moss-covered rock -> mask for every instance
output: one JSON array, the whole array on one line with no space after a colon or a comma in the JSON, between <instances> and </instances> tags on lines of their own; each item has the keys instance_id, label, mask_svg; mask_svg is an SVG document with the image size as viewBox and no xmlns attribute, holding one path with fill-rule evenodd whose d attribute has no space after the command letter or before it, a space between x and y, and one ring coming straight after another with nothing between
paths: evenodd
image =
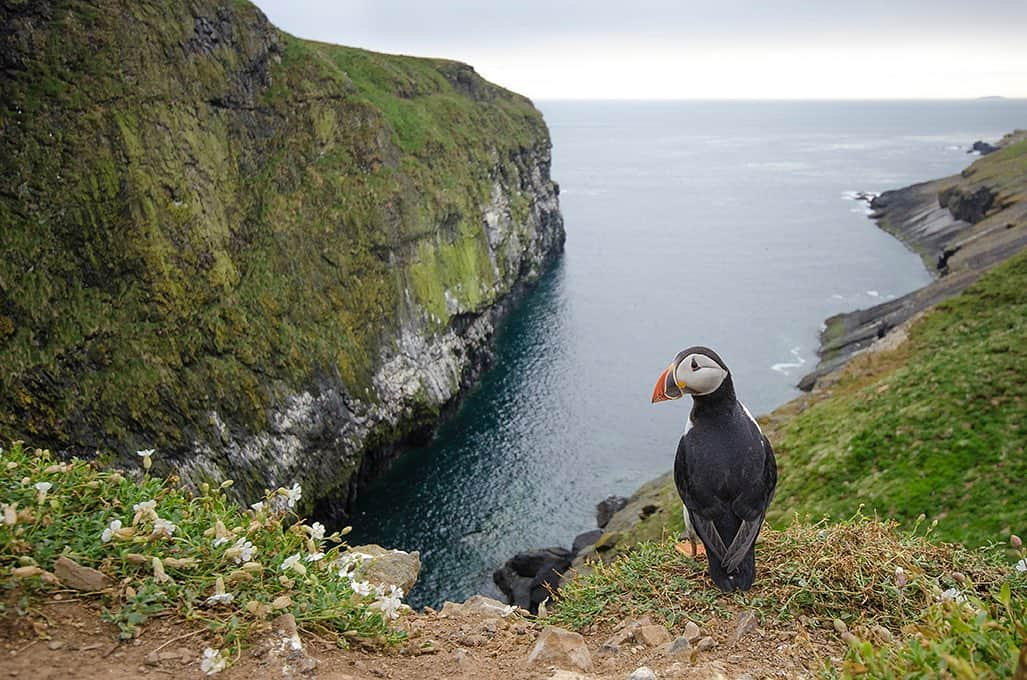
<instances>
[{"instance_id":1,"label":"moss-covered rock","mask_svg":"<svg viewBox=\"0 0 1027 680\"><path fill-rule=\"evenodd\" d=\"M549 137L541 116L528 100L484 81L467 65L441 60L392 56L296 39L276 29L249 2L56 1L0 3L0 365L0 437L26 437L52 449L81 454L156 447L171 465L194 479L234 477L243 496L296 479L305 485L307 502L329 496L345 499L357 471L428 428L486 361L496 314L520 287L536 278L564 242L555 184L549 179Z\"/></svg>"}]
</instances>

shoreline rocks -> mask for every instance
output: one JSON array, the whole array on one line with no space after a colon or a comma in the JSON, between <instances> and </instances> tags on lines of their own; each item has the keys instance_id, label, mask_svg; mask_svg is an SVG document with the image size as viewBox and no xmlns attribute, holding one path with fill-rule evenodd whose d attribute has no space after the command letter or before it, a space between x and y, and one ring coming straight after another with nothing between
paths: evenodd
<instances>
[{"instance_id":1,"label":"shoreline rocks","mask_svg":"<svg viewBox=\"0 0 1027 680\"><path fill-rule=\"evenodd\" d=\"M989 154L956 175L884 192L870 201L871 217L878 227L897 238L921 257L926 267L937 279L924 287L885 303L836 315L827 319L820 335L819 362L815 369L801 378L797 386L804 391L811 391L819 380L844 366L850 358L866 350L923 311L963 291L987 271L1027 245L1027 224L1023 218L1027 207L1013 198L1022 190L1017 183L1023 180L1006 171L992 169L1003 154ZM1006 136L993 150L998 151L1027 139L1027 131L1018 131Z\"/></svg>"}]
</instances>

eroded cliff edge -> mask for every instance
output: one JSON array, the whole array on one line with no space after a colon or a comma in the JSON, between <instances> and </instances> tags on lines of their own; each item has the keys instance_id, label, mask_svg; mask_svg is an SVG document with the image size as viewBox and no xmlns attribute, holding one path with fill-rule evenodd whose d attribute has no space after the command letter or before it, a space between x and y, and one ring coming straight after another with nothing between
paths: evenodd
<instances>
[{"instance_id":1,"label":"eroded cliff edge","mask_svg":"<svg viewBox=\"0 0 1027 680\"><path fill-rule=\"evenodd\" d=\"M496 321L522 288L536 280L562 248L564 237L556 184L550 180L550 141L543 119L529 100L484 81L468 66L450 61L393 56L296 39L278 30L250 3L206 0L184 3L64 0L0 5L0 368L0 438L22 438L70 454L158 448L164 462L192 481L234 479L241 499L254 499L264 488L300 482L306 503L333 497L341 509L364 477L406 443L427 436L441 413L488 363Z\"/></svg>"},{"instance_id":2,"label":"eroded cliff edge","mask_svg":"<svg viewBox=\"0 0 1027 680\"><path fill-rule=\"evenodd\" d=\"M882 229L894 236L920 255L929 271L937 277L931 284L898 298L872 307L839 314L826 320L818 353L820 360L816 369L799 381L799 388L809 390L822 377L840 368L855 354L865 349L920 312L963 291L988 270L1017 252L1027 244L1027 131L1015 131L1001 140L993 152L981 158L957 175L885 192L871 200L872 217Z\"/></svg>"}]
</instances>

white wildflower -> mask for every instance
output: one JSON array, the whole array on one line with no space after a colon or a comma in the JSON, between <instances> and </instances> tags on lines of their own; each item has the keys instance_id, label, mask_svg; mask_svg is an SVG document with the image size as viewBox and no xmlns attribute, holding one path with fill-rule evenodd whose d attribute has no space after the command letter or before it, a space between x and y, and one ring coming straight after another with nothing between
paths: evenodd
<instances>
[{"instance_id":1,"label":"white wildflower","mask_svg":"<svg viewBox=\"0 0 1027 680\"><path fill-rule=\"evenodd\" d=\"M351 587L353 592L362 597L370 595L372 588L370 584L366 581L351 580Z\"/></svg>"},{"instance_id":2,"label":"white wildflower","mask_svg":"<svg viewBox=\"0 0 1027 680\"><path fill-rule=\"evenodd\" d=\"M317 553L307 554L304 559L308 562L314 562L319 561L324 558L325 554L324 552L315 552Z\"/></svg>"},{"instance_id":3,"label":"white wildflower","mask_svg":"<svg viewBox=\"0 0 1027 680\"><path fill-rule=\"evenodd\" d=\"M302 575L306 575L306 569L300 561L302 556L301 553L297 553L286 558L282 563L280 568L283 572L291 569Z\"/></svg>"},{"instance_id":4,"label":"white wildflower","mask_svg":"<svg viewBox=\"0 0 1027 680\"><path fill-rule=\"evenodd\" d=\"M1027 572L1027 559L1022 559L1016 563L1015 568L1017 572L1023 573Z\"/></svg>"},{"instance_id":5,"label":"white wildflower","mask_svg":"<svg viewBox=\"0 0 1027 680\"><path fill-rule=\"evenodd\" d=\"M234 598L233 594L225 591L224 581L222 577L216 577L215 588L215 593L207 598L204 602L209 606L215 606L221 604L228 604L232 602Z\"/></svg>"},{"instance_id":6,"label":"white wildflower","mask_svg":"<svg viewBox=\"0 0 1027 680\"><path fill-rule=\"evenodd\" d=\"M209 606L215 606L219 604L230 604L233 600L235 596L231 593L220 593L208 597L204 602Z\"/></svg>"},{"instance_id":7,"label":"white wildflower","mask_svg":"<svg viewBox=\"0 0 1027 680\"><path fill-rule=\"evenodd\" d=\"M298 483L294 483L290 489L284 490L287 501L288 508L293 508L297 502L302 498L302 486Z\"/></svg>"},{"instance_id":8,"label":"white wildflower","mask_svg":"<svg viewBox=\"0 0 1027 680\"><path fill-rule=\"evenodd\" d=\"M133 504L133 510L135 514L131 523L135 525L140 521L144 519L149 519L154 520L158 517L155 510L156 506L156 500L149 500L144 502Z\"/></svg>"},{"instance_id":9,"label":"white wildflower","mask_svg":"<svg viewBox=\"0 0 1027 680\"><path fill-rule=\"evenodd\" d=\"M152 536L157 537L161 535L171 538L178 526L168 520L158 517L154 521L153 533Z\"/></svg>"},{"instance_id":10,"label":"white wildflower","mask_svg":"<svg viewBox=\"0 0 1027 680\"><path fill-rule=\"evenodd\" d=\"M257 552L253 544L244 537L238 539L233 546L227 549L224 554L227 558L232 559L238 564L251 561L255 553Z\"/></svg>"},{"instance_id":11,"label":"white wildflower","mask_svg":"<svg viewBox=\"0 0 1027 680\"><path fill-rule=\"evenodd\" d=\"M322 540L325 535L325 526L319 522L315 522L308 528L311 539L316 542Z\"/></svg>"},{"instance_id":12,"label":"white wildflower","mask_svg":"<svg viewBox=\"0 0 1027 680\"><path fill-rule=\"evenodd\" d=\"M256 514L260 514L264 512L265 506L265 502L257 502L250 505L252 509Z\"/></svg>"},{"instance_id":13,"label":"white wildflower","mask_svg":"<svg viewBox=\"0 0 1027 680\"><path fill-rule=\"evenodd\" d=\"M216 650L212 648L208 647L204 649L200 667L203 672L208 675L213 675L225 669L227 662L220 650Z\"/></svg>"},{"instance_id":14,"label":"white wildflower","mask_svg":"<svg viewBox=\"0 0 1027 680\"><path fill-rule=\"evenodd\" d=\"M115 535L122 527L122 522L117 519L111 521L106 529L104 529L101 535L101 540L104 544L110 542Z\"/></svg>"},{"instance_id":15,"label":"white wildflower","mask_svg":"<svg viewBox=\"0 0 1027 680\"><path fill-rule=\"evenodd\" d=\"M402 605L403 590L397 586L391 585L387 593L383 592L385 588L379 588L379 597L370 607L382 610L382 615L389 619L396 619L399 615L399 610Z\"/></svg>"},{"instance_id":16,"label":"white wildflower","mask_svg":"<svg viewBox=\"0 0 1027 680\"><path fill-rule=\"evenodd\" d=\"M37 501L40 505L45 502L48 491L52 488L52 484L49 482L38 482L33 485L37 492Z\"/></svg>"},{"instance_id":17,"label":"white wildflower","mask_svg":"<svg viewBox=\"0 0 1027 680\"><path fill-rule=\"evenodd\" d=\"M137 451L137 455L143 458L143 466L145 470L149 470L152 466L152 457L156 451L153 449L146 449Z\"/></svg>"},{"instance_id":18,"label":"white wildflower","mask_svg":"<svg viewBox=\"0 0 1027 680\"><path fill-rule=\"evenodd\" d=\"M959 590L955 588L949 588L941 593L939 599L942 601L953 601L959 603L964 602L966 599L964 594Z\"/></svg>"}]
</instances>

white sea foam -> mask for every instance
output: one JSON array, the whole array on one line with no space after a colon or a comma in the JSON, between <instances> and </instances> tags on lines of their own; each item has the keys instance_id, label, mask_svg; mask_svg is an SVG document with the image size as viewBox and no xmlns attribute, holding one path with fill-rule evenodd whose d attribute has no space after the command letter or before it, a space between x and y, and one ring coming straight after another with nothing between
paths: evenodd
<instances>
[{"instance_id":1,"label":"white sea foam","mask_svg":"<svg viewBox=\"0 0 1027 680\"><path fill-rule=\"evenodd\" d=\"M872 297L879 297L880 295L879 291L873 290L870 290L866 291L866 294Z\"/></svg>"},{"instance_id":2,"label":"white sea foam","mask_svg":"<svg viewBox=\"0 0 1027 680\"><path fill-rule=\"evenodd\" d=\"M771 367L772 370L787 376L791 374L792 369L798 368L804 365L807 361L800 355L801 347L795 347L789 350L795 361L791 362L784 362L773 364Z\"/></svg>"}]
</instances>

